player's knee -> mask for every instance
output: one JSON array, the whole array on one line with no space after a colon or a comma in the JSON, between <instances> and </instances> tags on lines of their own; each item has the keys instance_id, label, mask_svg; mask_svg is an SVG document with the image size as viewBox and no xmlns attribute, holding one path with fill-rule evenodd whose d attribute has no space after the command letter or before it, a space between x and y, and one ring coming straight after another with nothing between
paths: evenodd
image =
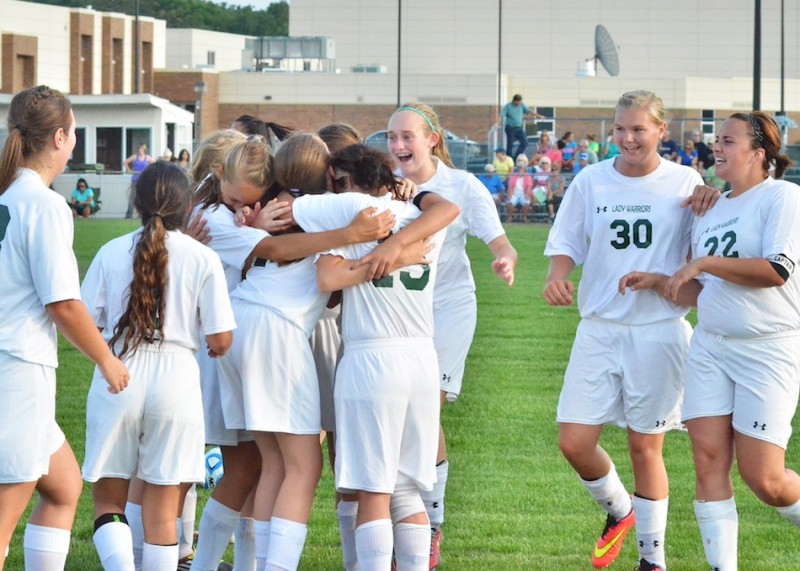
<instances>
[{"instance_id":1,"label":"player's knee","mask_svg":"<svg viewBox=\"0 0 800 571\"><path fill-rule=\"evenodd\" d=\"M784 471L776 472L767 472L763 470L753 469L740 465L740 471L742 478L745 483L761 501L769 505L775 506L780 504L783 495L785 483Z\"/></svg>"},{"instance_id":2,"label":"player's knee","mask_svg":"<svg viewBox=\"0 0 800 571\"><path fill-rule=\"evenodd\" d=\"M400 522L420 513L425 514L425 507L418 488L414 483L407 479L400 477L395 487L395 490L390 499L390 507L391 519L393 523Z\"/></svg>"}]
</instances>

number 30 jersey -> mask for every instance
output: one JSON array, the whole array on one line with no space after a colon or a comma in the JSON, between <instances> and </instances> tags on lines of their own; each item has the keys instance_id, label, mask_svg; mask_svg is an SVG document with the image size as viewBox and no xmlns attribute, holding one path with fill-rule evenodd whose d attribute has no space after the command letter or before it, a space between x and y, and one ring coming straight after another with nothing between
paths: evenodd
<instances>
[{"instance_id":1,"label":"number 30 jersey","mask_svg":"<svg viewBox=\"0 0 800 571\"><path fill-rule=\"evenodd\" d=\"M698 276L704 287L698 299L698 322L710 333L738 338L800 330L800 279L793 274L800 255L800 188L793 183L767 178L764 182L733 198L726 192L704 217L696 219L692 236L692 245L695 257L710 256L741 258L763 258L781 266L789 276L784 286L763 288L741 286L709 274Z\"/></svg>"},{"instance_id":2,"label":"number 30 jersey","mask_svg":"<svg viewBox=\"0 0 800 571\"><path fill-rule=\"evenodd\" d=\"M614 169L614 160L607 160L587 167L576 176L568 188L549 236L545 250L545 256L566 255L578 265L584 264L578 291L578 307L582 318L598 318L631 325L647 324L683 316L688 312L687 308L670 303L651 290L629 291L623 296L618 293L618 280L631 271L642 271L671 275L686 262L689 249L693 217L690 208L681 208L680 204L703 179L694 169L661 159L659 166L651 173L642 177L626 177Z\"/></svg>"}]
</instances>

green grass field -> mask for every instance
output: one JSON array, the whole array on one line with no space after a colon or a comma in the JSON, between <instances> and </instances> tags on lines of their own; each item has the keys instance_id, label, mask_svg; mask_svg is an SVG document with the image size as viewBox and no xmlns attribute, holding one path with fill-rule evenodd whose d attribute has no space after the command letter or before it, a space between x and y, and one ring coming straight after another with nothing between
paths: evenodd
<instances>
[{"instance_id":1,"label":"green grass field","mask_svg":"<svg viewBox=\"0 0 800 571\"><path fill-rule=\"evenodd\" d=\"M456 404L446 406L442 418L448 435L450 469L441 571L484 570L590 570L589 551L604 522L604 515L592 502L558 451L555 408L578 317L576 308L549 308L540 296L548 263L542 254L549 227L537 225L508 225L509 236L519 253L516 283L511 290L491 274L489 250L473 239L467 244L478 289L479 313L478 328L467 365L464 393ZM736 486L740 520L739 560L742 571L794 570L800 569L800 533L773 510L759 503L737 477ZM687 434L675 431L667 436L665 456L672 483L666 551L671 571L707 569L692 509L693 471ZM86 359L62 341L60 351L58 418L80 461L83 455L86 395L93 370ZM300 569L307 570L341 570L330 470L326 469L318 490ZM82 273L102 243L135 227L129 220L77 220L74 245ZM67 569L78 571L101 569L91 541L92 525L90 491L86 486L75 524ZM632 484L624 431L608 429L602 443L615 460L624 483ZM638 562L635 540L631 538L613 569L631 570ZM22 524L13 539L7 569L22 569ZM800 468L799 449L795 442L788 459L789 466ZM201 489L197 518L207 495Z\"/></svg>"}]
</instances>

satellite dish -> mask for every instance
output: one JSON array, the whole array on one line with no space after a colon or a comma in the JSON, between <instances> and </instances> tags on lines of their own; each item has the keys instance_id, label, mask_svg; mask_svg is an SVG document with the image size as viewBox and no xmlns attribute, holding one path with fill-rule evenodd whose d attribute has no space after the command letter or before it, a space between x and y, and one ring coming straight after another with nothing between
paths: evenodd
<instances>
[{"instance_id":1,"label":"satellite dish","mask_svg":"<svg viewBox=\"0 0 800 571\"><path fill-rule=\"evenodd\" d=\"M597 25L595 32L595 54L594 59L600 62L607 72L612 76L619 76L619 61L617 49L609 32L603 25Z\"/></svg>"}]
</instances>

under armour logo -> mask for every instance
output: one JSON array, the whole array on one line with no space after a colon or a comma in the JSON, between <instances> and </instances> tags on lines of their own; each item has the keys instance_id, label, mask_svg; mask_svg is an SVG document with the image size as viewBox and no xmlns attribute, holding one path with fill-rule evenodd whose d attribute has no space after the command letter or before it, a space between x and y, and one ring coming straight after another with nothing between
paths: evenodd
<instances>
[{"instance_id":1,"label":"under armour logo","mask_svg":"<svg viewBox=\"0 0 800 571\"><path fill-rule=\"evenodd\" d=\"M451 376L444 374L442 376L442 382L444 382L449 383L451 379Z\"/></svg>"},{"instance_id":2,"label":"under armour logo","mask_svg":"<svg viewBox=\"0 0 800 571\"><path fill-rule=\"evenodd\" d=\"M655 426L657 427L661 427L665 426L666 422L666 420L656 420L655 422Z\"/></svg>"},{"instance_id":3,"label":"under armour logo","mask_svg":"<svg viewBox=\"0 0 800 571\"><path fill-rule=\"evenodd\" d=\"M437 509L439 506L439 502L434 501L433 503L432 501L432 507L433 509Z\"/></svg>"},{"instance_id":4,"label":"under armour logo","mask_svg":"<svg viewBox=\"0 0 800 571\"><path fill-rule=\"evenodd\" d=\"M659 547L659 542L658 540L654 540L653 543L653 547L655 548Z\"/></svg>"},{"instance_id":5,"label":"under armour logo","mask_svg":"<svg viewBox=\"0 0 800 571\"><path fill-rule=\"evenodd\" d=\"M607 212L607 206L599 207L599 205L596 209L597 213L603 212Z\"/></svg>"},{"instance_id":6,"label":"under armour logo","mask_svg":"<svg viewBox=\"0 0 800 571\"><path fill-rule=\"evenodd\" d=\"M753 427L753 428L757 429L760 425L762 431L764 431L766 426L765 422L760 424L758 421L755 421Z\"/></svg>"}]
</instances>

